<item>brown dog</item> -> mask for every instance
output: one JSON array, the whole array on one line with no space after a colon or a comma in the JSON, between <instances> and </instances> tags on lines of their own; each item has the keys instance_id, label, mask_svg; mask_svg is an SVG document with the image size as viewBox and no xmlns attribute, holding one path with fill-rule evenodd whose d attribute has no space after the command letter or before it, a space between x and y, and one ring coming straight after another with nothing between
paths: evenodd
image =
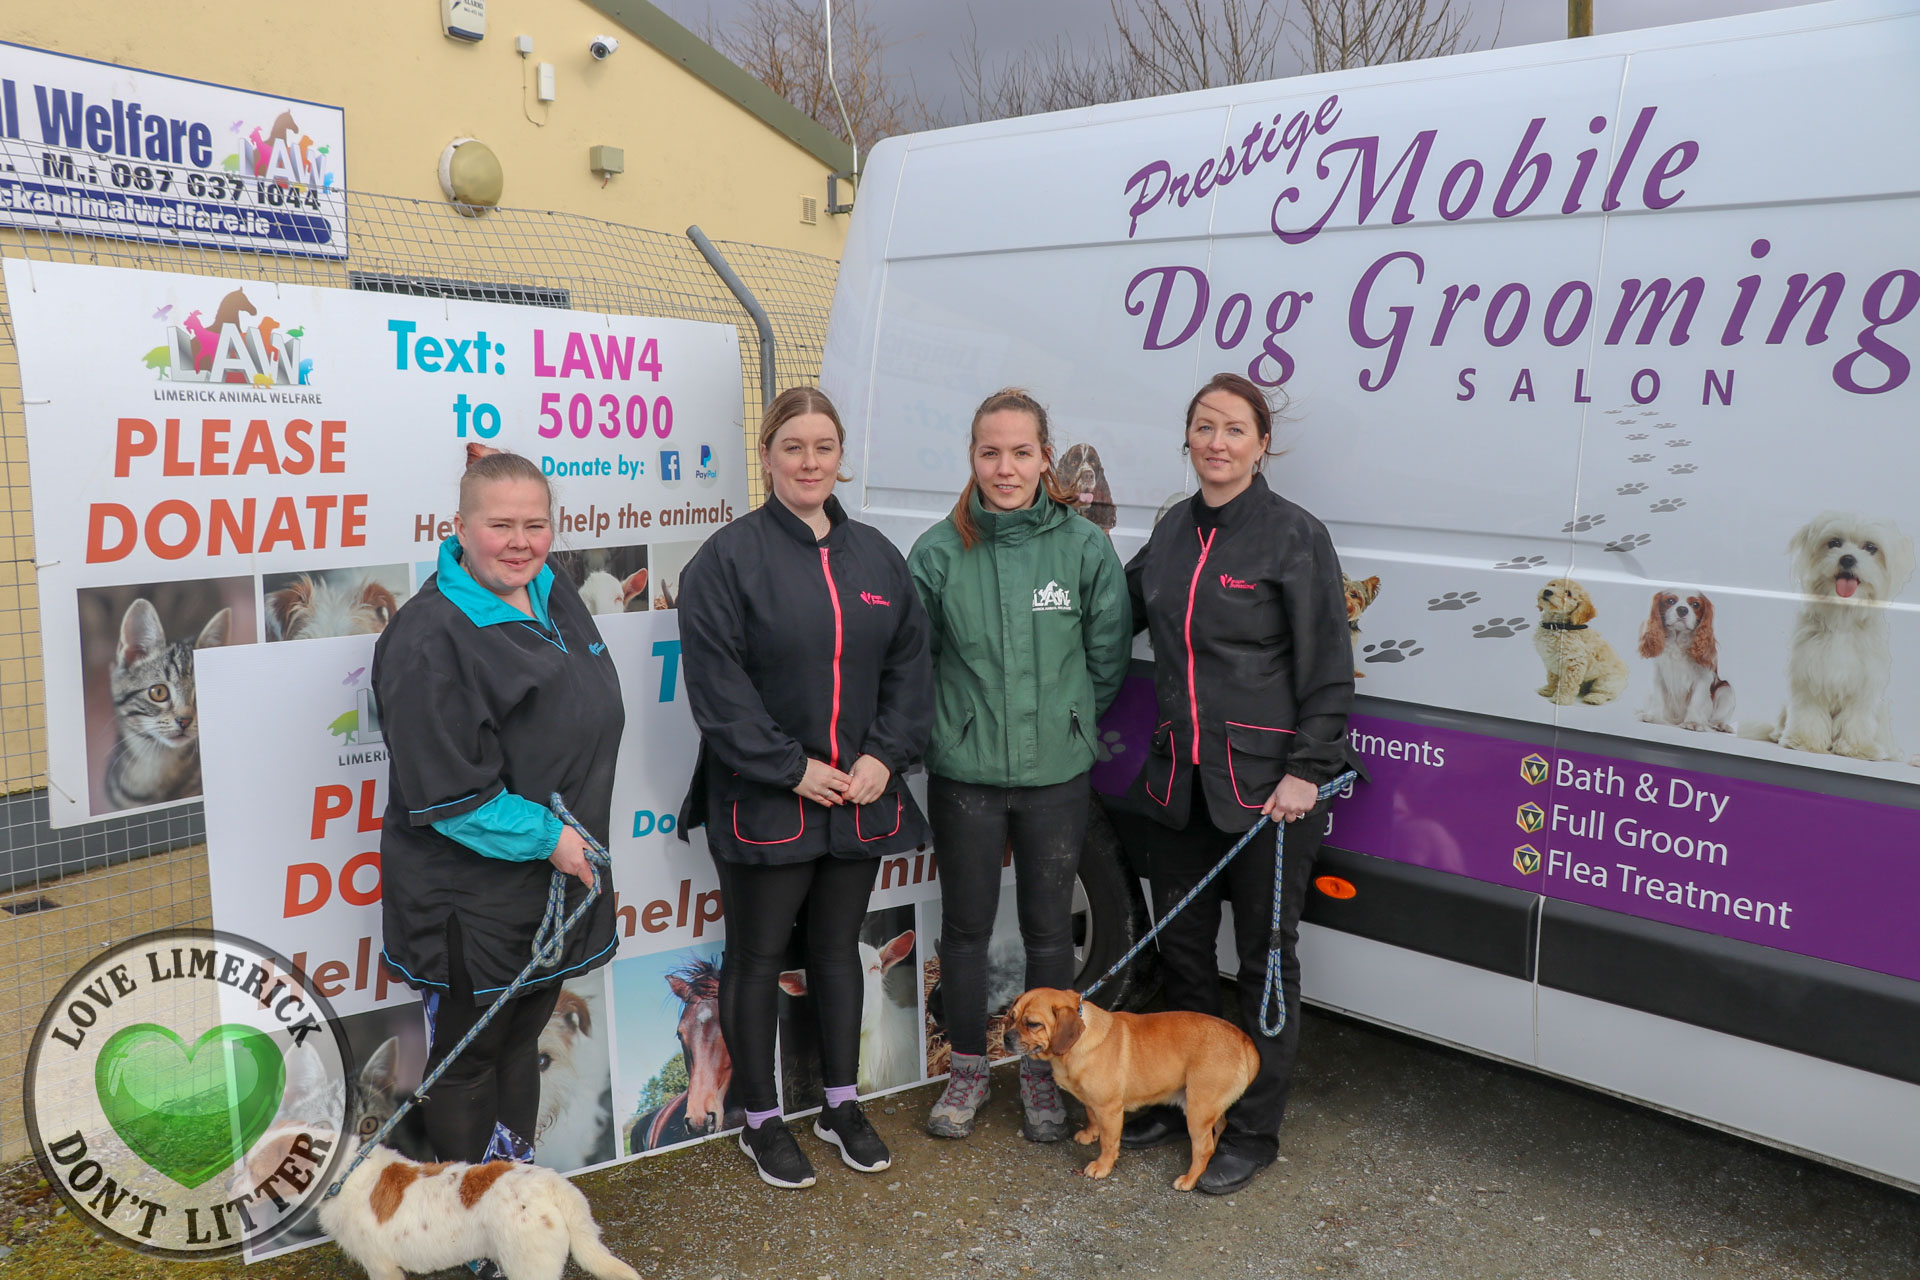
<instances>
[{"instance_id":1,"label":"brown dog","mask_svg":"<svg viewBox=\"0 0 1920 1280\"><path fill-rule=\"evenodd\" d=\"M1073 1136L1081 1144L1099 1143L1099 1155L1081 1170L1087 1177L1106 1178L1116 1162L1125 1112L1160 1103L1178 1103L1185 1109L1192 1146L1191 1167L1173 1183L1176 1190L1189 1191L1209 1165L1226 1110L1248 1089L1259 1069L1258 1051L1247 1033L1222 1019L1194 1012L1131 1014L1105 1011L1067 990L1040 988L1026 992L1015 1004L1009 1037L1038 1059L1051 1061L1056 1081L1087 1107L1088 1124Z\"/></svg>"}]
</instances>

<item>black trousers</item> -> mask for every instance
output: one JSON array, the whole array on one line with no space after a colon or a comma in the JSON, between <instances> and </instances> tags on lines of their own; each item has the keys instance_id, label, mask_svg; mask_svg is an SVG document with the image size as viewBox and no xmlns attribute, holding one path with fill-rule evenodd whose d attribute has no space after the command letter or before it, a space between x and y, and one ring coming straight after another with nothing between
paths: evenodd
<instances>
[{"instance_id":1,"label":"black trousers","mask_svg":"<svg viewBox=\"0 0 1920 1280\"><path fill-rule=\"evenodd\" d=\"M856 1085L864 980L857 944L880 861L875 857L843 858L828 855L805 863L771 866L741 864L714 858L722 887L726 945L720 980L720 1018L743 1105L750 1111L769 1111L779 1105L775 1076L779 979L796 925L804 921L806 979L818 1020L824 1085Z\"/></svg>"},{"instance_id":2,"label":"black trousers","mask_svg":"<svg viewBox=\"0 0 1920 1280\"><path fill-rule=\"evenodd\" d=\"M1238 1023L1254 1040L1260 1056L1259 1074L1242 1098L1228 1112L1219 1147L1268 1164L1278 1155L1278 1135L1293 1077L1300 1035L1300 968L1297 950L1299 925L1316 857L1327 827L1327 804L1323 801L1304 817L1286 826L1281 934L1281 973L1287 1019L1280 1037L1262 1036L1257 1023L1265 984L1273 899L1275 842L1271 823L1157 938L1164 966L1164 991L1168 1007L1222 1016L1223 1007L1216 947L1223 900L1231 907L1237 958ZM1156 919L1172 908L1241 836L1218 830L1208 821L1196 786L1196 819L1184 831L1159 831L1150 867Z\"/></svg>"},{"instance_id":3,"label":"black trousers","mask_svg":"<svg viewBox=\"0 0 1920 1280\"><path fill-rule=\"evenodd\" d=\"M437 1159L478 1163L494 1158L531 1159L540 1098L539 1037L559 1000L558 982L515 996L460 1055L434 1085L423 1107L424 1126ZM462 935L456 918L448 919L449 970L457 986L446 993L428 993L425 1000L430 1030L427 1070L431 1071L491 1007L493 996L475 997L466 978Z\"/></svg>"},{"instance_id":4,"label":"black trousers","mask_svg":"<svg viewBox=\"0 0 1920 1280\"><path fill-rule=\"evenodd\" d=\"M1071 922L1072 891L1086 828L1090 795L1088 774L1063 783L1040 787L1011 788L970 784L934 775L929 778L929 816L940 861L942 928L940 946L942 990L949 1038L956 1053L986 1055L989 946L999 902L1004 855L1011 841L1019 925L1025 949L1025 987L1068 987L1074 976Z\"/></svg>"}]
</instances>

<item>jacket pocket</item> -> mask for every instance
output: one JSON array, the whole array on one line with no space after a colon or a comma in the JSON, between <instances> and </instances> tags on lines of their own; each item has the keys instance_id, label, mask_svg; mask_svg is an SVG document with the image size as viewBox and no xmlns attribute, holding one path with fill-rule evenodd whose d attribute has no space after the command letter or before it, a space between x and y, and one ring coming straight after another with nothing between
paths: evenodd
<instances>
[{"instance_id":1,"label":"jacket pocket","mask_svg":"<svg viewBox=\"0 0 1920 1280\"><path fill-rule=\"evenodd\" d=\"M1244 809L1261 810L1286 772L1286 763L1291 750L1294 733L1290 730L1225 721L1229 778L1237 801Z\"/></svg>"},{"instance_id":2,"label":"jacket pocket","mask_svg":"<svg viewBox=\"0 0 1920 1280\"><path fill-rule=\"evenodd\" d=\"M1169 801L1176 764L1172 742L1172 720L1156 726L1150 742L1148 758L1143 770L1145 789L1150 799L1164 807ZM1156 782L1159 788L1156 793Z\"/></svg>"},{"instance_id":3,"label":"jacket pocket","mask_svg":"<svg viewBox=\"0 0 1920 1280\"><path fill-rule=\"evenodd\" d=\"M736 774L731 781L733 794L729 808L733 836L741 843L751 845L781 845L799 839L805 832L806 818L802 798L790 790L747 781Z\"/></svg>"},{"instance_id":4,"label":"jacket pocket","mask_svg":"<svg viewBox=\"0 0 1920 1280\"><path fill-rule=\"evenodd\" d=\"M856 836L862 843L889 838L900 831L903 819L904 804L899 785L896 780L882 795L872 802L855 807Z\"/></svg>"}]
</instances>

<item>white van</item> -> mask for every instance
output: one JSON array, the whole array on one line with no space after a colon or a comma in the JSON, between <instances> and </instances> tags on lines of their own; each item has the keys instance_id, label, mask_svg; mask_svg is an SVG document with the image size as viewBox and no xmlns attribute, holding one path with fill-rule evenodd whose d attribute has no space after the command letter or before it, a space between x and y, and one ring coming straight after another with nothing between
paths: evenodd
<instances>
[{"instance_id":1,"label":"white van","mask_svg":"<svg viewBox=\"0 0 1920 1280\"><path fill-rule=\"evenodd\" d=\"M858 507L904 546L948 509L965 478L970 410L991 389L1022 384L1050 405L1079 490L1114 512L1111 534L1124 559L1193 478L1179 450L1184 403L1213 371L1234 369L1283 392L1287 407L1269 480L1330 526L1349 578L1378 587L1353 636L1361 699L1351 729L1374 780L1337 804L1302 947L1307 997L1322 1005L1589 1085L1904 1185L1920 1188L1920 596L1912 580L1920 508L1920 15L1916 0L1846 0L1738 18L1227 89L891 139L869 157L834 304L821 381L845 413ZM1097 787L1117 796L1142 755L1152 690L1137 679L1107 720ZM1133 863L1156 830L1116 800L1108 805Z\"/></svg>"}]
</instances>

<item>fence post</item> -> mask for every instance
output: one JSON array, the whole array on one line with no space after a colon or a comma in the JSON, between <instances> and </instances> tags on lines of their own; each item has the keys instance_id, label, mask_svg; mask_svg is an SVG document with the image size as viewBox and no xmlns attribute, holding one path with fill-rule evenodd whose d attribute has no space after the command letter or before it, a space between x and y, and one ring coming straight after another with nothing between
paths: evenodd
<instances>
[{"instance_id":1,"label":"fence post","mask_svg":"<svg viewBox=\"0 0 1920 1280\"><path fill-rule=\"evenodd\" d=\"M771 404L776 394L775 339L769 318L764 308L714 245L697 226L688 227L686 234L708 263L750 315L758 332L763 410Z\"/></svg>"}]
</instances>

